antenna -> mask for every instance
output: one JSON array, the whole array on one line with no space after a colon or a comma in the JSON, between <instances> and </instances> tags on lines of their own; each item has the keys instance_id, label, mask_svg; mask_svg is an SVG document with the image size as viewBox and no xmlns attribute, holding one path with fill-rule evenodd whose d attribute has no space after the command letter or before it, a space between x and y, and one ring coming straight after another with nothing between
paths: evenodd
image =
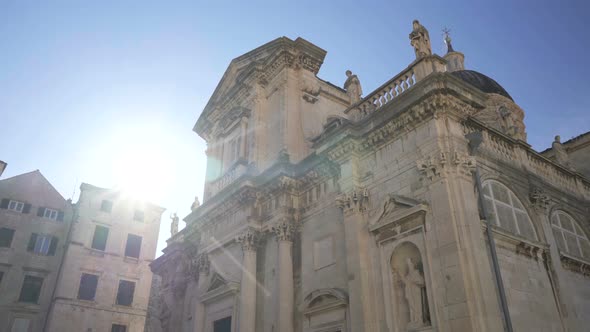
<instances>
[{"instance_id":1,"label":"antenna","mask_svg":"<svg viewBox=\"0 0 590 332\"><path fill-rule=\"evenodd\" d=\"M447 53L452 52L454 52L451 42L451 39L450 34L451 30L449 28L445 27L442 29L443 35L443 40L447 48Z\"/></svg>"},{"instance_id":2,"label":"antenna","mask_svg":"<svg viewBox=\"0 0 590 332\"><path fill-rule=\"evenodd\" d=\"M73 191L72 193L71 200L73 201L76 191L77 187L78 179L76 176L76 178Z\"/></svg>"}]
</instances>

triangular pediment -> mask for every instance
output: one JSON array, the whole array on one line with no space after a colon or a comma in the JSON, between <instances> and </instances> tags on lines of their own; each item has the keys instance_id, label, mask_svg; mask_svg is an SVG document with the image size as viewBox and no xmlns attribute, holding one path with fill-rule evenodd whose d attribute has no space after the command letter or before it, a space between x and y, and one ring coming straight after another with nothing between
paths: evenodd
<instances>
[{"instance_id":1,"label":"triangular pediment","mask_svg":"<svg viewBox=\"0 0 590 332\"><path fill-rule=\"evenodd\" d=\"M376 216L373 220L375 224L379 223L391 218L391 217L405 209L411 208L421 204L420 201L407 197L399 195L392 194L388 194L383 204L381 211Z\"/></svg>"},{"instance_id":2,"label":"triangular pediment","mask_svg":"<svg viewBox=\"0 0 590 332\"><path fill-rule=\"evenodd\" d=\"M211 278L209 286L207 289L207 292L209 292L219 288L223 287L227 285L227 281L220 275L218 273L214 273Z\"/></svg>"}]
</instances>

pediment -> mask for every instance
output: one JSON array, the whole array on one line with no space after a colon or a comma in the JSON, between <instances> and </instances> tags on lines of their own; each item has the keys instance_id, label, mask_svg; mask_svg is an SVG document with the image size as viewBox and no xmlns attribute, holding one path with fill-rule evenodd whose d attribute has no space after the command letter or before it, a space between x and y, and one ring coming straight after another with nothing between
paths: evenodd
<instances>
[{"instance_id":1,"label":"pediment","mask_svg":"<svg viewBox=\"0 0 590 332\"><path fill-rule=\"evenodd\" d=\"M334 288L328 288L326 289L319 289L312 292L307 295L304 300L304 313L307 315L312 315L323 311L332 310L338 308L345 308L348 304L348 297L347 293L343 290Z\"/></svg>"},{"instance_id":2,"label":"pediment","mask_svg":"<svg viewBox=\"0 0 590 332\"><path fill-rule=\"evenodd\" d=\"M227 281L220 275L218 273L214 272L210 280L209 287L207 288L207 292L209 292L219 288L221 288L227 285Z\"/></svg>"},{"instance_id":3,"label":"pediment","mask_svg":"<svg viewBox=\"0 0 590 332\"><path fill-rule=\"evenodd\" d=\"M307 69L317 74L327 52L302 38L292 40L286 37L280 37L232 60L193 129L201 135L204 129L208 126L209 114L213 112L218 108L223 108L224 104L233 97L240 95L239 91L252 88L255 82L264 83L272 78L285 66Z\"/></svg>"},{"instance_id":4,"label":"pediment","mask_svg":"<svg viewBox=\"0 0 590 332\"><path fill-rule=\"evenodd\" d=\"M380 210L370 221L370 231L382 235L392 236L400 233L406 230L417 226L423 223L425 214L428 210L426 204L416 199L394 194L388 194L386 197Z\"/></svg>"}]
</instances>

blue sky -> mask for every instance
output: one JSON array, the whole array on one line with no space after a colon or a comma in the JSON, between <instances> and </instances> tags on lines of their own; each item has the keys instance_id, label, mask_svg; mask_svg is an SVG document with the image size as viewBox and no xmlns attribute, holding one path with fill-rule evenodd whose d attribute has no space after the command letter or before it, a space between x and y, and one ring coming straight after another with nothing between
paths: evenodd
<instances>
[{"instance_id":1,"label":"blue sky","mask_svg":"<svg viewBox=\"0 0 590 332\"><path fill-rule=\"evenodd\" d=\"M205 163L204 152L206 145L191 129L231 59L280 36L301 37L329 51L318 76L341 86L348 68L360 77L364 92L368 93L407 66L414 57L408 38L412 20L416 18L429 29L434 53L444 54L441 28L451 28L454 48L466 55L466 67L486 74L499 82L525 111L529 143L538 150L548 147L557 133L565 140L590 130L590 67L587 60L590 44L588 16L589 8L585 1L340 1L240 2L214 1L0 1L0 158L9 164L3 178L39 169L67 199L82 182L111 188L132 178L135 183L159 190L145 190L152 201L167 208L162 220L159 251L169 235L169 213L187 214L194 196L202 194Z\"/></svg>"}]
</instances>

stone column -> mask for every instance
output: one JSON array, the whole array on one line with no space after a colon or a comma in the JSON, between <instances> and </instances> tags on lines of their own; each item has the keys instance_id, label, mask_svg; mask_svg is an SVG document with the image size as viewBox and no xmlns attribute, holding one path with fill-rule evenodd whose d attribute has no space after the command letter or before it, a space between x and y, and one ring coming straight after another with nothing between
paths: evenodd
<instances>
[{"instance_id":1,"label":"stone column","mask_svg":"<svg viewBox=\"0 0 590 332\"><path fill-rule=\"evenodd\" d=\"M241 120L241 143L239 149L239 158L247 159L246 153L247 141L247 136L248 118L244 115Z\"/></svg>"},{"instance_id":2,"label":"stone column","mask_svg":"<svg viewBox=\"0 0 590 332\"><path fill-rule=\"evenodd\" d=\"M252 229L248 229L236 239L242 246L243 251L242 272L240 288L239 313L239 332L254 332L256 323L256 292L257 288L256 271L256 261L258 236L258 232Z\"/></svg>"},{"instance_id":3,"label":"stone column","mask_svg":"<svg viewBox=\"0 0 590 332\"><path fill-rule=\"evenodd\" d=\"M346 242L346 255L349 278L350 314L350 325L351 331L378 331L380 323L377 318L375 305L376 291L373 279L374 268L372 262L370 245L374 241L367 229L367 215L368 193L365 189L354 188L349 194L340 195L337 199L337 203L343 212L344 229Z\"/></svg>"},{"instance_id":4,"label":"stone column","mask_svg":"<svg viewBox=\"0 0 590 332\"><path fill-rule=\"evenodd\" d=\"M195 262L197 266L198 270L198 275L197 292L199 297L196 304L194 318L195 316L194 327L194 332L205 332L205 306L201 299L203 295L206 291L207 278L209 273L209 260L207 254L201 254Z\"/></svg>"},{"instance_id":5,"label":"stone column","mask_svg":"<svg viewBox=\"0 0 590 332\"><path fill-rule=\"evenodd\" d=\"M294 291L293 268L292 250L294 231L294 225L292 221L285 218L271 228L277 237L279 249L278 259L279 277L279 292L278 296L279 306L278 331L285 332L293 332L294 325L293 321L294 303Z\"/></svg>"}]
</instances>

